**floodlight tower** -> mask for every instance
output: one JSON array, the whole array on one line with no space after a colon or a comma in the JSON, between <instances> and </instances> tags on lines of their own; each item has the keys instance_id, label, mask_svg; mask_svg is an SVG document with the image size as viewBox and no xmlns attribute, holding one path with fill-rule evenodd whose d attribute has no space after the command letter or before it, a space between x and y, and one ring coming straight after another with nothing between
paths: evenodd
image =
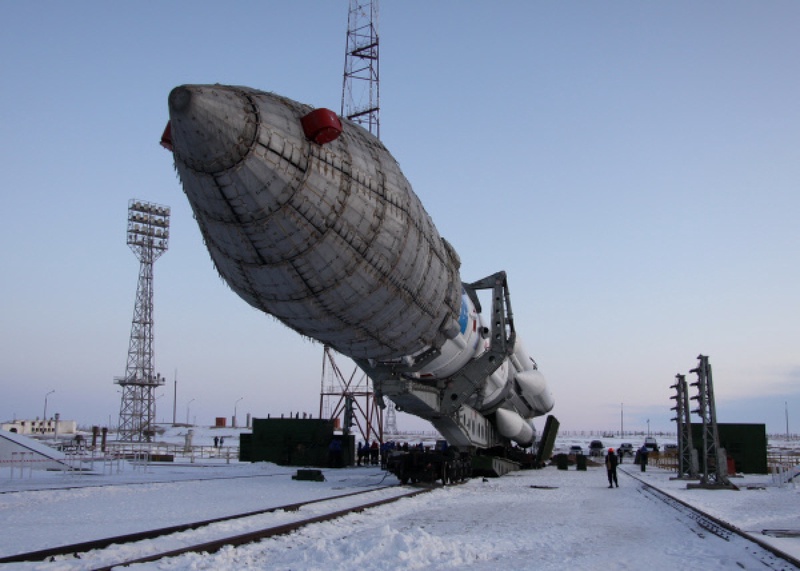
<instances>
[{"instance_id":1,"label":"floodlight tower","mask_svg":"<svg viewBox=\"0 0 800 571\"><path fill-rule=\"evenodd\" d=\"M350 0L349 7L342 98L341 115L363 126L372 134L380 138L379 112L380 108L379 67L378 4L378 0Z\"/></svg>"},{"instance_id":2,"label":"floodlight tower","mask_svg":"<svg viewBox=\"0 0 800 571\"><path fill-rule=\"evenodd\" d=\"M119 417L119 439L127 441L149 441L153 434L153 426L156 416L156 404L155 389L165 383L164 378L154 373L153 332L153 263L168 249L170 207L131 199L128 208L127 243L140 262L140 267L125 375L114 379L122 388L122 393Z\"/></svg>"}]
</instances>

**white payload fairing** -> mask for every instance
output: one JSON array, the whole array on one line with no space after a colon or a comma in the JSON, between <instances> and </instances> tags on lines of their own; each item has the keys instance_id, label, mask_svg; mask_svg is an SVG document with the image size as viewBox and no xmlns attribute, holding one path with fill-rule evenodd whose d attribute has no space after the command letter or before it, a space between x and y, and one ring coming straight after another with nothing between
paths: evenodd
<instances>
[{"instance_id":1,"label":"white payload fairing","mask_svg":"<svg viewBox=\"0 0 800 571\"><path fill-rule=\"evenodd\" d=\"M372 378L377 396L390 397L400 409L430 420L452 446L488 448L510 439L525 447L534 439L532 419L549 411L554 403L543 377L515 334L505 273L501 272L474 283L462 284L459 273L460 261L454 249L439 233L392 156L375 136L326 109L316 109L280 96L243 87L212 85L188 85L175 88L169 95L170 121L161 144L173 151L175 164L214 264L231 288L249 304L271 315L298 333L328 345L354 360ZM491 315L485 323L476 291L492 289Z\"/></svg>"}]
</instances>

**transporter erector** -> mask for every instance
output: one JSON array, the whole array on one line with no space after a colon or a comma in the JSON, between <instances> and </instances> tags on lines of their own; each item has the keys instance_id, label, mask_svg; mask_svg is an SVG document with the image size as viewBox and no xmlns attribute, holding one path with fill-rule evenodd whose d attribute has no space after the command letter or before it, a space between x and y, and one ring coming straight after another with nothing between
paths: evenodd
<instances>
[{"instance_id":1,"label":"transporter erector","mask_svg":"<svg viewBox=\"0 0 800 571\"><path fill-rule=\"evenodd\" d=\"M215 85L183 85L169 93L169 122L161 143L173 152L175 165L214 264L229 286L249 304L271 315L300 334L320 342L353 359L372 379L377 399L386 395L401 410L429 420L451 446L463 452L514 443L527 448L534 440L533 418L551 411L554 402L543 376L515 333L507 278L503 271L472 283L463 283L459 274L460 260L454 248L442 238L393 157L378 139L360 126L326 109L317 109L274 94L243 87ZM492 305L483 316L478 290L490 290Z\"/></svg>"}]
</instances>

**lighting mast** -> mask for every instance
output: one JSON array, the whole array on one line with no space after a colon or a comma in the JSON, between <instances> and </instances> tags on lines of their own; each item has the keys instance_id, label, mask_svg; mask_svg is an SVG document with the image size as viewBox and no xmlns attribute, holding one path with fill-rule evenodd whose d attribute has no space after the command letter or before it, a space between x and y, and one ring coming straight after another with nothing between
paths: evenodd
<instances>
[{"instance_id":1,"label":"lighting mast","mask_svg":"<svg viewBox=\"0 0 800 571\"><path fill-rule=\"evenodd\" d=\"M114 379L115 383L120 385L122 392L119 417L118 439L125 441L150 441L154 433L153 427L156 417L156 389L164 384L164 378L154 373L153 330L153 263L168 249L170 207L130 199L128 208L127 243L140 262L140 267L125 375Z\"/></svg>"}]
</instances>

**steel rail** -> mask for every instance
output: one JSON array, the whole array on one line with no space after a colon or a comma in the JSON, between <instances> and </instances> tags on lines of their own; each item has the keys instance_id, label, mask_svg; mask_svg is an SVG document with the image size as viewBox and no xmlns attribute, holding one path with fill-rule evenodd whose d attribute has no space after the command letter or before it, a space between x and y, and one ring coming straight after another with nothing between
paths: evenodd
<instances>
[{"instance_id":1,"label":"steel rail","mask_svg":"<svg viewBox=\"0 0 800 571\"><path fill-rule=\"evenodd\" d=\"M134 486L154 484L181 484L187 482L197 482L257 478L265 478L277 476L290 476L296 472L261 474L250 474L231 476L219 476L195 477L177 480L175 479L151 480L127 481L117 481L98 483L75 482L62 485L56 485L51 487L23 488L4 490L0 490L0 495L11 494L35 492L60 491L73 490L91 488L100 488L124 486ZM91 473L85 476L81 474L75 477L92 477Z\"/></svg>"},{"instance_id":2,"label":"steel rail","mask_svg":"<svg viewBox=\"0 0 800 571\"><path fill-rule=\"evenodd\" d=\"M209 519L111 537L104 538L0 557L0 564L39 561L54 557L74 555L96 549L102 549L114 544L121 544L157 538L174 533L189 531L212 524L280 511L297 511L302 507L324 502L356 496L397 486L383 486L355 492L273 507ZM375 502L346 510L341 512L356 511L381 504ZM399 496L396 498L409 497L428 490L417 490L412 493ZM223 539L218 542L210 542L211 544L220 543L216 550L227 544L227 540ZM191 545L184 552L193 551ZM157 555L156 560L167 555ZM308 521L300 526L314 521ZM197 550L207 551L207 548ZM147 557L147 561L154 560ZM281 533L287 533L290 529ZM247 542L243 541L235 545Z\"/></svg>"},{"instance_id":3,"label":"steel rail","mask_svg":"<svg viewBox=\"0 0 800 571\"><path fill-rule=\"evenodd\" d=\"M678 498L654 486L627 470L620 470L639 482L645 490L675 509L682 512L695 521L702 528L729 542L731 535L735 535L747 541L755 544L764 550L790 564L800 570L800 560L784 552L778 548L741 529Z\"/></svg>"},{"instance_id":4,"label":"steel rail","mask_svg":"<svg viewBox=\"0 0 800 571\"><path fill-rule=\"evenodd\" d=\"M98 567L93 567L91 571L110 571L116 567L155 561L188 553L200 552L213 553L227 546L238 546L258 541L267 538L286 534L311 524L333 520L351 513L356 513L369 509L428 492L436 488L416 489L401 495L374 501L298 521L231 536L163 552Z\"/></svg>"}]
</instances>

